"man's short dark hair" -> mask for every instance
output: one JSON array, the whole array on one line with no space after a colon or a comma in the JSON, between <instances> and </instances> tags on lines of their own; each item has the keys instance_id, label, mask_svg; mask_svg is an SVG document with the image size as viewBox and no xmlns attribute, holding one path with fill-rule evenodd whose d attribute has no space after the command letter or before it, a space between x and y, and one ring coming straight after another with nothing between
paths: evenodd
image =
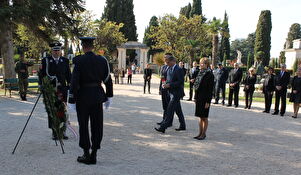
<instances>
[{"instance_id":1,"label":"man's short dark hair","mask_svg":"<svg viewBox=\"0 0 301 175\"><path fill-rule=\"evenodd\" d=\"M172 56L174 55L171 53L165 53L165 55Z\"/></svg>"},{"instance_id":2,"label":"man's short dark hair","mask_svg":"<svg viewBox=\"0 0 301 175\"><path fill-rule=\"evenodd\" d=\"M169 61L175 61L176 63L176 58L172 56L165 58Z\"/></svg>"}]
</instances>

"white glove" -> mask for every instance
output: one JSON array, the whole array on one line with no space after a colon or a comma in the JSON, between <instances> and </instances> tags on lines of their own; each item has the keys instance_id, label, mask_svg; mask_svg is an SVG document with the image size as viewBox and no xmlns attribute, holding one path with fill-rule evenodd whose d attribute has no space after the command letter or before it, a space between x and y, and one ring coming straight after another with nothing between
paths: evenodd
<instances>
[{"instance_id":1,"label":"white glove","mask_svg":"<svg viewBox=\"0 0 301 175\"><path fill-rule=\"evenodd\" d=\"M107 111L109 107L110 107L112 103L112 97L109 97L107 101L103 103L103 106Z\"/></svg>"},{"instance_id":2,"label":"white glove","mask_svg":"<svg viewBox=\"0 0 301 175\"><path fill-rule=\"evenodd\" d=\"M72 112L76 112L76 104L67 103L67 106L71 113Z\"/></svg>"}]
</instances>

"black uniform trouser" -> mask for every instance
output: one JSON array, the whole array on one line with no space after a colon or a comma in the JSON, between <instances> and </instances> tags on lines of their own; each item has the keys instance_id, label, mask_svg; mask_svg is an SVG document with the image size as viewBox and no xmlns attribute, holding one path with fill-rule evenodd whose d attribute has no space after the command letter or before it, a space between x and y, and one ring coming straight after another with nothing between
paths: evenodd
<instances>
[{"instance_id":1,"label":"black uniform trouser","mask_svg":"<svg viewBox=\"0 0 301 175\"><path fill-rule=\"evenodd\" d=\"M78 102L76 108L77 106L77 114L79 126L79 132L80 136L79 141L79 146L84 149L87 150L91 148L93 149L91 150L100 149L100 144L102 140L103 134L103 112L102 103L97 103L91 104ZM90 119L91 131L91 141L90 143L90 140L88 126L89 119ZM91 144L92 141L92 147Z\"/></svg>"},{"instance_id":2,"label":"black uniform trouser","mask_svg":"<svg viewBox=\"0 0 301 175\"><path fill-rule=\"evenodd\" d=\"M193 97L193 93L194 89L193 90L194 83L190 82L189 89L189 98L191 101Z\"/></svg>"},{"instance_id":3,"label":"black uniform trouser","mask_svg":"<svg viewBox=\"0 0 301 175\"><path fill-rule=\"evenodd\" d=\"M118 76L116 77L115 75L115 84L119 84L119 77Z\"/></svg>"},{"instance_id":4,"label":"black uniform trouser","mask_svg":"<svg viewBox=\"0 0 301 175\"><path fill-rule=\"evenodd\" d=\"M237 106L239 105L239 87L240 89L239 85L238 85L234 86L235 87L229 89L229 95L228 104L231 105L232 105L233 93L234 95L234 105Z\"/></svg>"},{"instance_id":5,"label":"black uniform trouser","mask_svg":"<svg viewBox=\"0 0 301 175\"><path fill-rule=\"evenodd\" d=\"M246 90L245 93L245 103L246 107L249 107L250 108L252 104L253 94L254 94L254 90Z\"/></svg>"},{"instance_id":6,"label":"black uniform trouser","mask_svg":"<svg viewBox=\"0 0 301 175\"><path fill-rule=\"evenodd\" d=\"M162 104L163 110L163 118L162 122L164 121L167 115L167 110L168 104L170 100L169 92L166 90L162 90L161 93ZM173 122L173 118L172 117L171 123Z\"/></svg>"},{"instance_id":7,"label":"black uniform trouser","mask_svg":"<svg viewBox=\"0 0 301 175\"><path fill-rule=\"evenodd\" d=\"M127 83L130 84L132 84L132 75L128 75L128 79Z\"/></svg>"},{"instance_id":8,"label":"black uniform trouser","mask_svg":"<svg viewBox=\"0 0 301 175\"><path fill-rule=\"evenodd\" d=\"M144 79L144 92L145 94L146 84L148 84L148 92L150 92L150 87L151 79Z\"/></svg>"},{"instance_id":9,"label":"black uniform trouser","mask_svg":"<svg viewBox=\"0 0 301 175\"><path fill-rule=\"evenodd\" d=\"M162 125L161 123L161 127L165 129L170 125L172 124L174 113L176 112L177 116L178 115L180 126L180 128L186 128L186 126L184 116L181 107L180 101L180 97L176 96L172 95L174 94L169 94L170 98L169 102L168 103L167 109L164 111L166 111L165 115L166 113L165 120L164 118Z\"/></svg>"},{"instance_id":10,"label":"black uniform trouser","mask_svg":"<svg viewBox=\"0 0 301 175\"><path fill-rule=\"evenodd\" d=\"M215 102L218 102L219 101L220 93L220 89L222 93L222 99L223 97L222 101L224 102L225 100L225 96L226 84L225 83L223 84L217 84L215 90Z\"/></svg>"},{"instance_id":11,"label":"black uniform trouser","mask_svg":"<svg viewBox=\"0 0 301 175\"><path fill-rule=\"evenodd\" d=\"M264 92L265 104L265 110L266 112L270 112L271 104L272 104L273 92L267 91Z\"/></svg>"},{"instance_id":12,"label":"black uniform trouser","mask_svg":"<svg viewBox=\"0 0 301 175\"><path fill-rule=\"evenodd\" d=\"M284 114L286 110L286 97L287 89L281 89L280 91L276 90L276 94L275 97L276 95L275 104L275 113L279 113L279 108L280 98L281 100L281 105L280 114Z\"/></svg>"}]
</instances>

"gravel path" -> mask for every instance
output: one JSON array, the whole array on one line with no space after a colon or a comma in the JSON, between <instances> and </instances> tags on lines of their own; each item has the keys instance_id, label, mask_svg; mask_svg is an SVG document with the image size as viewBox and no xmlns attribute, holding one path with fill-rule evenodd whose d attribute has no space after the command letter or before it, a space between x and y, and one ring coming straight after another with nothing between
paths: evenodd
<instances>
[{"instance_id":1,"label":"gravel path","mask_svg":"<svg viewBox=\"0 0 301 175\"><path fill-rule=\"evenodd\" d=\"M36 98L33 94L29 99L29 102L20 102L16 96L12 98L0 97L0 154L0 175L8 175L63 174L69 174L134 175L147 174L152 175L175 174L188 175L213 174L281 174L295 175L301 174L301 119L291 119L292 106L288 106L288 112L285 117L275 116L261 113L263 107L263 103L255 103L253 110L246 110L241 107L237 109L216 105L211 107L209 119L209 127L206 140L200 142L191 138L196 135L198 128L197 120L194 116L194 103L183 101L182 105L187 125L187 132L177 132L173 129L178 127L177 117L175 117L173 127L168 129L165 134L160 134L154 131L155 123L162 119L162 108L160 98L158 94L158 79L154 78L153 83L152 94L142 94L142 75L133 75L133 85L117 85L113 87L115 95L112 108L105 112L104 123L104 136L101 149L98 153L98 164L89 166L77 163L75 158L83 152L78 145L78 141L69 132L70 139L64 143L66 154L62 154L60 149L51 139L51 133L47 126L47 116L41 99L15 154L11 154L14 145L23 127ZM73 113L71 117L72 125L78 130L76 117Z\"/></svg>"}]
</instances>

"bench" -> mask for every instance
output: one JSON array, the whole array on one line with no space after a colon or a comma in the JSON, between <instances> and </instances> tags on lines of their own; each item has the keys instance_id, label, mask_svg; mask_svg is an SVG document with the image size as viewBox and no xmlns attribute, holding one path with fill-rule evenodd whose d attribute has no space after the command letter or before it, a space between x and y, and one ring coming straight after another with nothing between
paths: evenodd
<instances>
[{"instance_id":1,"label":"bench","mask_svg":"<svg viewBox=\"0 0 301 175\"><path fill-rule=\"evenodd\" d=\"M18 83L18 79L16 78L11 78L9 79L4 79L4 84L5 94L4 94L6 97L6 92L8 89L10 96L11 98L11 91L16 90L14 91L18 91L19 90ZM28 80L29 86L28 84L28 89L34 88L38 88L37 93L39 92L39 87L38 82L39 82L38 78L33 78L29 77ZM34 85L30 85L34 83L35 83Z\"/></svg>"}]
</instances>

